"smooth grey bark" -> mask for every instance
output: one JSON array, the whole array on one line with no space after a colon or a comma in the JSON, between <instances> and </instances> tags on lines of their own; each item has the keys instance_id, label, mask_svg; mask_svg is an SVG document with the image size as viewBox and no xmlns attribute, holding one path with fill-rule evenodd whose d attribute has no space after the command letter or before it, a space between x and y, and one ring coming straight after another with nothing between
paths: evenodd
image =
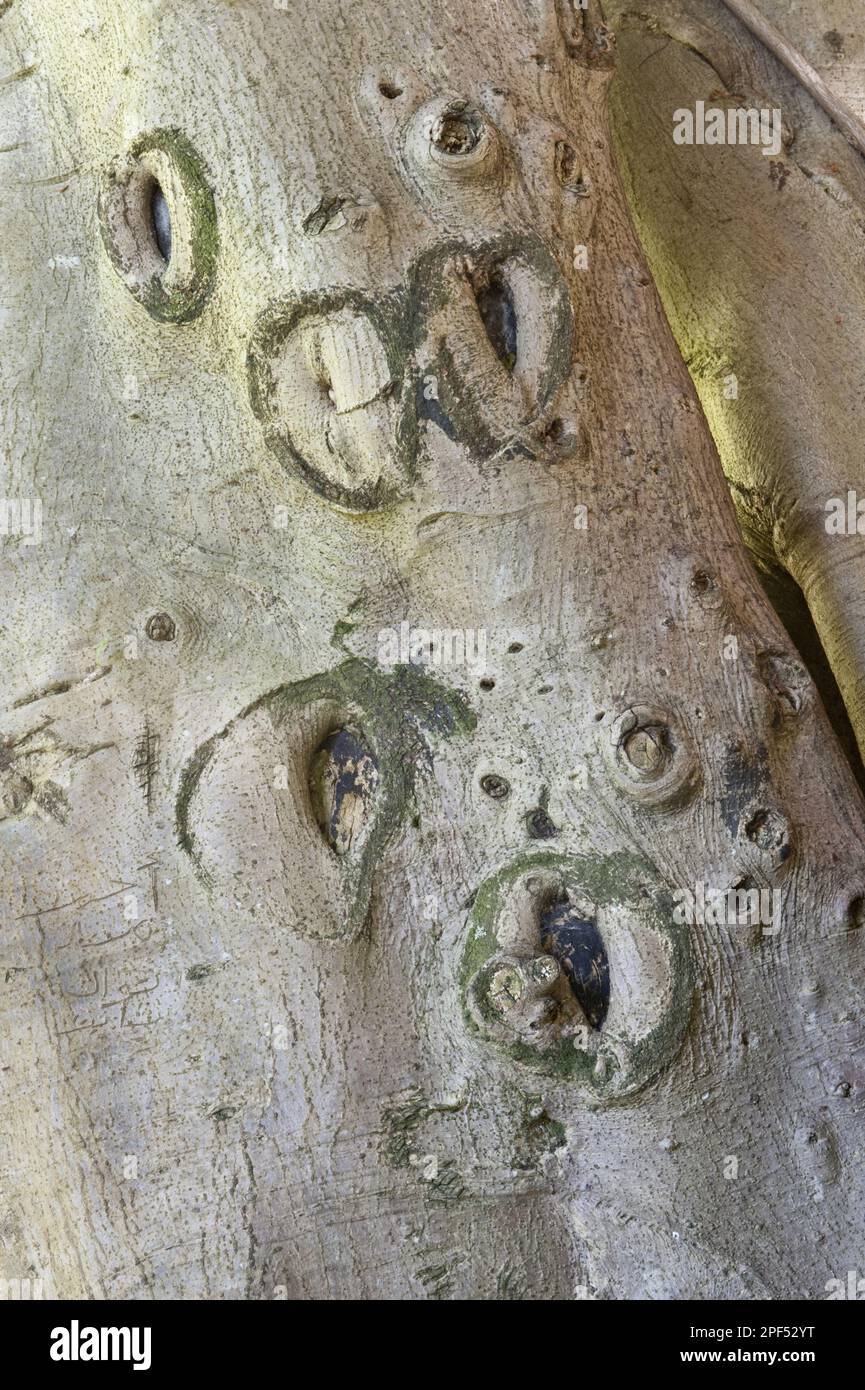
<instances>
[{"instance_id":1,"label":"smooth grey bark","mask_svg":"<svg viewBox=\"0 0 865 1390\"><path fill-rule=\"evenodd\" d=\"M221 0L71 7L17 0L2 14L4 147L3 405L10 498L42 500L42 536L5 539L0 1156L6 1277L41 1277L62 1297L537 1298L817 1297L855 1265L861 1248L862 800L816 692L750 566L710 434L639 249L613 161L605 106L614 48L598 11L515 0L461 6L323 3L303 10ZM599 1029L576 999L543 929L564 902L604 943L610 1003ZM764 888L777 912L770 925L679 924L673 897L698 886ZM400 649L401 625L469 640L468 661ZM162 263L148 217L157 183L172 213L171 262Z\"/></svg>"}]
</instances>

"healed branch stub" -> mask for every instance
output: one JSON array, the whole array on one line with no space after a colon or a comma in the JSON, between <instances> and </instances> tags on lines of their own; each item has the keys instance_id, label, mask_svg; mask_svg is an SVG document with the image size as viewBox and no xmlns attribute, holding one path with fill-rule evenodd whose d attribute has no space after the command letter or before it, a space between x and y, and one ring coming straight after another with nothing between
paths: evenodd
<instances>
[{"instance_id":1,"label":"healed branch stub","mask_svg":"<svg viewBox=\"0 0 865 1390\"><path fill-rule=\"evenodd\" d=\"M66 1295L407 1298L813 1296L856 1259L860 1213L852 1114L862 1081L849 1059L861 1041L862 807L806 676L748 567L711 440L638 250L612 163L605 115L612 46L594 6L503 3L419 9L336 3L282 11L267 3L99 4L86 31L65 4L20 0L0 22L11 63L38 55L21 98L16 160L30 255L13 263L5 407L15 419L34 399L39 431L14 435L16 479L45 495L43 543L14 553L28 609L9 608L4 758L30 781L35 730L50 717L53 748L102 750L69 763L63 819L12 798L2 828L12 990L0 1035L10 1068L7 1100L18 1249ZM134 275L99 209L118 167L157 147L160 161L138 187L155 239ZM772 894L772 925L681 918L681 899L749 882ZM165 174L177 130L200 188ZM211 200L216 226L196 259L193 219ZM804 1249L801 1208L812 1205L821 1245Z\"/></svg>"}]
</instances>

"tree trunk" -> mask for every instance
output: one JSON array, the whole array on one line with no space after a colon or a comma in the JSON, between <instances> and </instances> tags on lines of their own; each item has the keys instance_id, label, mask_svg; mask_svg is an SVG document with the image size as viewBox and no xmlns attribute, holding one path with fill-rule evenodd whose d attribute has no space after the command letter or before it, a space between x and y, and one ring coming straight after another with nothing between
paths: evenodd
<instances>
[{"instance_id":1,"label":"tree trunk","mask_svg":"<svg viewBox=\"0 0 865 1390\"><path fill-rule=\"evenodd\" d=\"M714 0L663 0L650 27L617 1L620 59L613 114L632 208L669 316L718 445L746 538L825 694L830 711L861 776L861 764L846 719L865 749L865 627L862 622L863 549L865 478L860 445L865 422L862 362L865 180L864 161L792 77ZM707 108L773 109L781 112L784 140L774 156L755 146L674 144L674 110L693 108L700 99ZM851 54L838 90L846 96L856 53L862 92L864 35L856 42L835 3L831 8L839 28L821 37L823 51ZM813 32L806 48L819 61Z\"/></svg>"},{"instance_id":2,"label":"tree trunk","mask_svg":"<svg viewBox=\"0 0 865 1390\"><path fill-rule=\"evenodd\" d=\"M812 680L766 598L745 550L712 438L639 248L613 160L606 105L615 47L596 5L507 0L459 6L199 0L178 4L13 0L0 19L4 169L3 401L11 517L3 640L1 1154L5 1271L67 1298L818 1298L861 1257L863 802ZM750 895L741 923L700 904L731 887Z\"/></svg>"}]
</instances>

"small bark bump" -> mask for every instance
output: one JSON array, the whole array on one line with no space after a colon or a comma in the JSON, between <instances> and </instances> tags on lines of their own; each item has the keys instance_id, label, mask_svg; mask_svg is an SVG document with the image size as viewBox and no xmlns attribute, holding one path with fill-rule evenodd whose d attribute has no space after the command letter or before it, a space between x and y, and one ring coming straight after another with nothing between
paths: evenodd
<instances>
[{"instance_id":1,"label":"small bark bump","mask_svg":"<svg viewBox=\"0 0 865 1390\"><path fill-rule=\"evenodd\" d=\"M176 623L168 613L160 612L149 617L144 628L147 636L153 642L166 642L173 641L176 636Z\"/></svg>"},{"instance_id":2,"label":"small bark bump","mask_svg":"<svg viewBox=\"0 0 865 1390\"><path fill-rule=\"evenodd\" d=\"M505 778L497 774L487 774L481 780L481 787L485 794L495 800L501 800L507 797L510 791L510 786Z\"/></svg>"}]
</instances>

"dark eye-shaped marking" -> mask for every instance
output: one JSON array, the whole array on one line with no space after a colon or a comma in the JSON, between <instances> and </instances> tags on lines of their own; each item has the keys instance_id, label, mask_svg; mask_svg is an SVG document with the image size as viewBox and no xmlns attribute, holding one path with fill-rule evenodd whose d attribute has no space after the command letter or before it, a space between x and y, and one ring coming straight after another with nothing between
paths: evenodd
<instances>
[{"instance_id":1,"label":"dark eye-shaped marking","mask_svg":"<svg viewBox=\"0 0 865 1390\"><path fill-rule=\"evenodd\" d=\"M329 735L317 750L310 773L310 789L314 813L327 842L338 856L357 849L368 829L379 776L377 761L363 737L343 727Z\"/></svg>"},{"instance_id":2,"label":"dark eye-shaped marking","mask_svg":"<svg viewBox=\"0 0 865 1390\"><path fill-rule=\"evenodd\" d=\"M218 236L214 198L205 166L185 136L175 130L159 129L138 137L125 155L116 160L106 174L100 198L100 217L103 239L113 266L131 293L155 319L175 323L188 322L200 313L212 289L217 260Z\"/></svg>"},{"instance_id":3,"label":"dark eye-shaped marking","mask_svg":"<svg viewBox=\"0 0 865 1390\"><path fill-rule=\"evenodd\" d=\"M544 951L558 961L586 1018L593 1029L600 1029L606 1017L610 996L609 965L605 946L595 921L581 914L566 900L554 903L542 913L540 922L541 944Z\"/></svg>"},{"instance_id":4,"label":"dark eye-shaped marking","mask_svg":"<svg viewBox=\"0 0 865 1390\"><path fill-rule=\"evenodd\" d=\"M508 371L512 371L517 361L517 320L512 289L504 277L495 268L473 288L478 308L486 333L497 356Z\"/></svg>"},{"instance_id":5,"label":"dark eye-shaped marking","mask_svg":"<svg viewBox=\"0 0 865 1390\"><path fill-rule=\"evenodd\" d=\"M172 231L171 216L165 196L160 185L155 182L151 197L151 215L154 233L159 251L166 263L171 261Z\"/></svg>"},{"instance_id":6,"label":"dark eye-shaped marking","mask_svg":"<svg viewBox=\"0 0 865 1390\"><path fill-rule=\"evenodd\" d=\"M559 264L538 239L509 233L486 242L446 241L418 259L413 271L411 291L417 322L424 325L423 377L436 377L438 416L477 454L489 454L515 438L515 430L541 416L574 368L574 317L568 288ZM422 419L429 415L421 400L419 407Z\"/></svg>"}]
</instances>

